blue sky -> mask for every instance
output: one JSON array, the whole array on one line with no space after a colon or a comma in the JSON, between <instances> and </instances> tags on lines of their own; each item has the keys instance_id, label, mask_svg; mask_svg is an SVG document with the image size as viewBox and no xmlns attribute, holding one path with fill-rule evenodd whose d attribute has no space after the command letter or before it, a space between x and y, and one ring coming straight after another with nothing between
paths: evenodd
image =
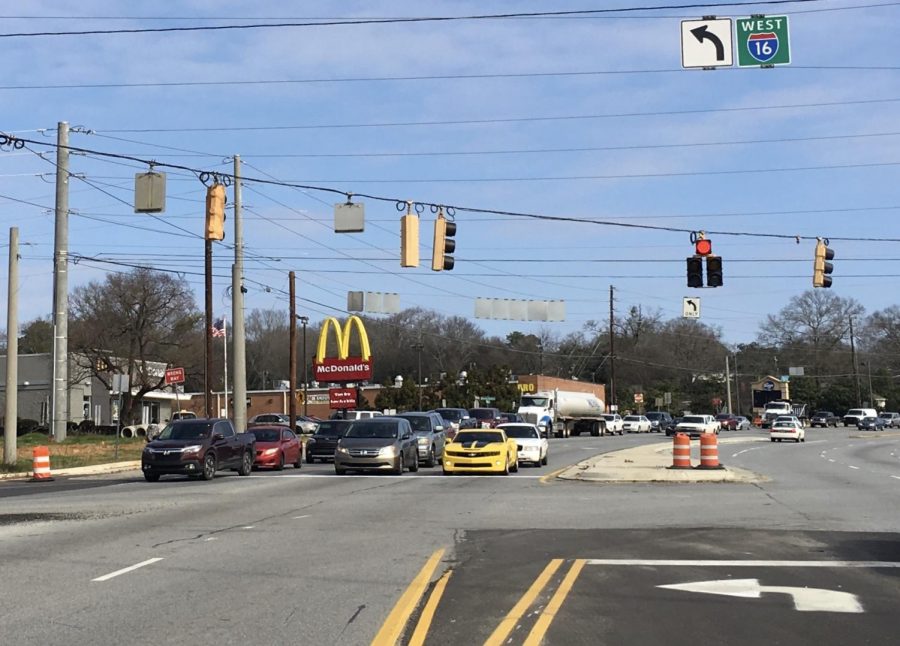
<instances>
[{"instance_id":1,"label":"blue sky","mask_svg":"<svg viewBox=\"0 0 900 646\"><path fill-rule=\"evenodd\" d=\"M397 199L681 229L830 237L836 252L833 293L858 299L870 312L896 303L898 242L837 241L841 237L899 238L900 67L894 67L900 3L846 10L859 2L827 1L783 5L633 12L590 17L484 20L174 33L1 38L0 131L52 144L58 120L74 126L71 145L227 173L231 154L242 155L245 177L269 178ZM694 251L686 233L458 212L456 269L438 273L430 271L431 212L423 214L420 268L399 267L399 215L393 203L366 200L366 232L343 236L332 232L332 194L248 183L243 190L248 308L286 308L287 271L297 271L299 310L315 320L344 310L347 290L398 292L403 307L419 306L474 319L475 297L566 300L566 322L550 323L475 320L487 333L503 335L514 330L566 334L608 314L608 285L617 287L617 310L638 305L680 317L683 296L700 295L704 322L721 327L728 343L752 341L762 320L810 287L814 241L710 234L715 252L724 258L725 287L693 291L686 288L684 259ZM156 218L132 213L133 176L143 165L74 155L70 202L70 254L181 271L202 298L204 188L190 172L168 171L168 210ZM266 2L178 2L146 4L83 0L78 2L22 2L0 9L0 33L237 24L314 19L429 16L633 7L646 2ZM21 322L51 313L54 155L42 159L29 150L0 151L0 236L19 226L22 261ZM775 69L681 70L680 21L703 14L738 17L753 13L790 16L792 65ZM215 315L230 311L225 291L233 257L230 227L224 245L216 245ZM123 267L84 259L70 268L70 289ZM213 81L310 81L214 85L48 88L52 86ZM2 261L0 298L6 299L6 261ZM477 75L491 78L418 78Z\"/></svg>"}]
</instances>

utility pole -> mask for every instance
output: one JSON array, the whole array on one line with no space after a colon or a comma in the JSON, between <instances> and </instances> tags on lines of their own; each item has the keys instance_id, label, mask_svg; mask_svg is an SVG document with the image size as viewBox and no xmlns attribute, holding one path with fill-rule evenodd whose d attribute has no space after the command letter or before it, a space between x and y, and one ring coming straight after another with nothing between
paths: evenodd
<instances>
[{"instance_id":1,"label":"utility pole","mask_svg":"<svg viewBox=\"0 0 900 646\"><path fill-rule=\"evenodd\" d=\"M861 408L861 397L860 378L858 368L858 363L855 348L855 343L853 327L853 318L851 314L849 318L849 328L851 348L851 354L856 388L857 406Z\"/></svg>"},{"instance_id":2,"label":"utility pole","mask_svg":"<svg viewBox=\"0 0 900 646\"><path fill-rule=\"evenodd\" d=\"M423 342L419 341L411 345L411 348L417 351L418 367L417 389L418 395L418 408L421 412L423 408L423 395L422 372L422 363L421 358L423 347Z\"/></svg>"},{"instance_id":3,"label":"utility pole","mask_svg":"<svg viewBox=\"0 0 900 646\"><path fill-rule=\"evenodd\" d=\"M740 388L739 373L737 361L737 353L734 356L734 373L735 389L736 403L738 412L742 411L740 396Z\"/></svg>"},{"instance_id":4,"label":"utility pole","mask_svg":"<svg viewBox=\"0 0 900 646\"><path fill-rule=\"evenodd\" d=\"M7 465L15 465L17 453L17 419L18 375L17 365L18 351L18 320L17 313L18 291L18 227L11 227L9 241L8 301L7 324L5 424L4 437L4 453L3 462Z\"/></svg>"},{"instance_id":5,"label":"utility pole","mask_svg":"<svg viewBox=\"0 0 900 646\"><path fill-rule=\"evenodd\" d=\"M733 414L732 400L731 383L731 379L729 363L729 358L726 353L725 360L726 384L727 403L728 409L728 414Z\"/></svg>"},{"instance_id":6,"label":"utility pole","mask_svg":"<svg viewBox=\"0 0 900 646\"><path fill-rule=\"evenodd\" d=\"M295 271L289 271L289 297L290 301L289 310L290 331L289 338L289 380L290 400L289 405L290 427L293 432L296 428L296 383L297 361L296 334L296 320L295 283Z\"/></svg>"},{"instance_id":7,"label":"utility pole","mask_svg":"<svg viewBox=\"0 0 900 646\"><path fill-rule=\"evenodd\" d=\"M610 284L609 293L609 307L610 313L609 320L610 372L610 390L609 401L610 405L616 405L616 392L615 388L616 384L615 371L615 356L614 341L615 337L614 330L614 287Z\"/></svg>"},{"instance_id":8,"label":"utility pole","mask_svg":"<svg viewBox=\"0 0 900 646\"><path fill-rule=\"evenodd\" d=\"M67 273L69 189L69 154L68 141L69 127L67 122L59 122L57 129L57 143L54 256L54 295L53 302L54 322L52 414L51 433L56 442L60 442L66 439L68 415L68 359L67 355L68 335L67 329L68 317L68 277Z\"/></svg>"},{"instance_id":9,"label":"utility pole","mask_svg":"<svg viewBox=\"0 0 900 646\"><path fill-rule=\"evenodd\" d=\"M233 418L236 429L241 432L247 428L247 390L245 336L243 272L242 200L241 189L241 164L239 155L234 155L234 176L233 193L234 209L235 261L232 268L232 335L233 350L232 354L233 366Z\"/></svg>"},{"instance_id":10,"label":"utility pole","mask_svg":"<svg viewBox=\"0 0 900 646\"><path fill-rule=\"evenodd\" d=\"M309 364L307 352L306 335L307 327L309 320L309 316L300 316L299 319L302 325L302 349L304 365L303 400L303 415L308 417L308 384L309 380L308 375L308 370Z\"/></svg>"},{"instance_id":11,"label":"utility pole","mask_svg":"<svg viewBox=\"0 0 900 646\"><path fill-rule=\"evenodd\" d=\"M212 400L212 388L211 381L213 373L212 334L213 315L212 278L212 240L206 236L204 240L205 250L205 373L204 377L205 399L205 417L210 418L214 417L214 410Z\"/></svg>"}]
</instances>

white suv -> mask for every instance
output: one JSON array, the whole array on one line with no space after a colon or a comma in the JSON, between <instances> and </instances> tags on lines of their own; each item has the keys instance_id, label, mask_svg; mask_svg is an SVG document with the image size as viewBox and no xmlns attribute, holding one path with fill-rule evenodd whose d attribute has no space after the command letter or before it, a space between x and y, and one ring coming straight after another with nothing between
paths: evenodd
<instances>
[{"instance_id":1,"label":"white suv","mask_svg":"<svg viewBox=\"0 0 900 646\"><path fill-rule=\"evenodd\" d=\"M857 408L853 409L850 409L843 418L843 426L856 426L860 420L866 417L877 417L878 415L877 410L870 408Z\"/></svg>"},{"instance_id":2,"label":"white suv","mask_svg":"<svg viewBox=\"0 0 900 646\"><path fill-rule=\"evenodd\" d=\"M624 435L624 424L623 419L618 413L611 413L609 414L604 414L601 416L606 422L606 432L610 434Z\"/></svg>"}]
</instances>

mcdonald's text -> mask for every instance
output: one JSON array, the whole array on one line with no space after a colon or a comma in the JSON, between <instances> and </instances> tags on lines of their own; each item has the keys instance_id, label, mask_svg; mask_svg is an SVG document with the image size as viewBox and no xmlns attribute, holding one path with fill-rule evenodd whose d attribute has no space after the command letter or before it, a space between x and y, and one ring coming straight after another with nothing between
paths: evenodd
<instances>
[{"instance_id":1,"label":"mcdonald's text","mask_svg":"<svg viewBox=\"0 0 900 646\"><path fill-rule=\"evenodd\" d=\"M320 362L316 362L314 371L315 379L321 382L342 382L370 380L373 374L372 364L371 360L356 357L343 359L326 357Z\"/></svg>"}]
</instances>

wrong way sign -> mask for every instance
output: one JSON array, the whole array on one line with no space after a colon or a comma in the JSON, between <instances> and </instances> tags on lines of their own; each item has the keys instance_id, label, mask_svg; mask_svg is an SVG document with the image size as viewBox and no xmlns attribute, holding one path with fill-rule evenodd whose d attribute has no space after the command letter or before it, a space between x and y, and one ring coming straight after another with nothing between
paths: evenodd
<instances>
[{"instance_id":1,"label":"wrong way sign","mask_svg":"<svg viewBox=\"0 0 900 646\"><path fill-rule=\"evenodd\" d=\"M732 19L703 19L701 20L686 20L681 22L682 67L686 69L702 68L729 67L733 65L733 52Z\"/></svg>"}]
</instances>

